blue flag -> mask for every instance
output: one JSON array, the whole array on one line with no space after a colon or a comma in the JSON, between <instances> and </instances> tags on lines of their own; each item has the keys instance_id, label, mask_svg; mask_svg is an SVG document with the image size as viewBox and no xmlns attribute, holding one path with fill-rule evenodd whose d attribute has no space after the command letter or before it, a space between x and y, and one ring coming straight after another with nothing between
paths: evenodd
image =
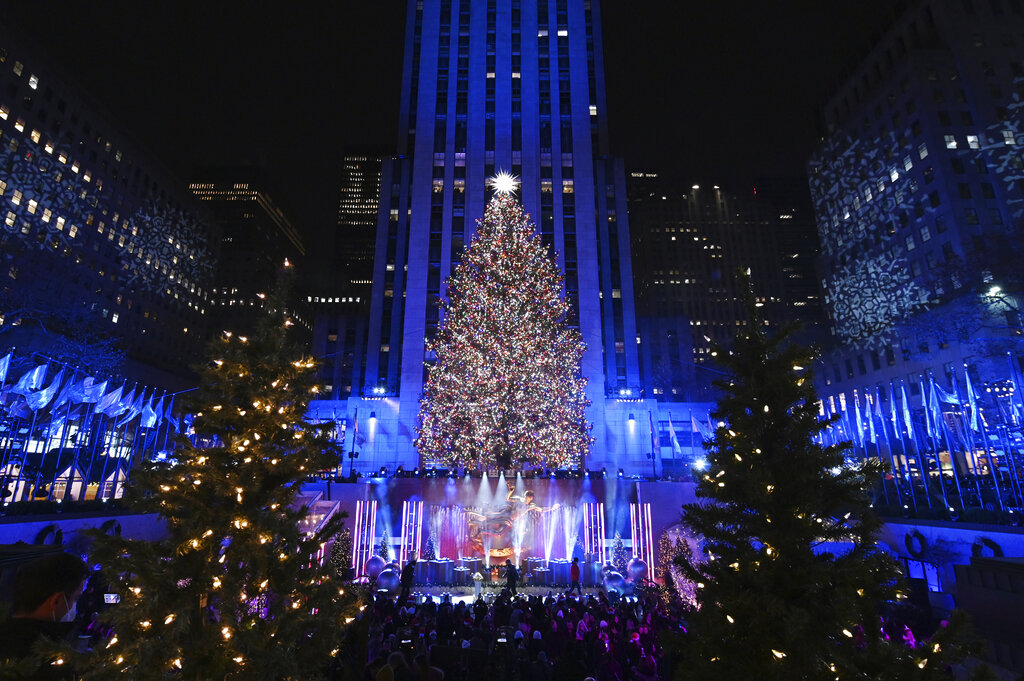
<instances>
[{"instance_id":1,"label":"blue flag","mask_svg":"<svg viewBox=\"0 0 1024 681\"><path fill-rule=\"evenodd\" d=\"M73 391L80 384L74 381L74 373L71 379L65 384L52 404L51 409L55 410L69 402Z\"/></svg>"},{"instance_id":2,"label":"blue flag","mask_svg":"<svg viewBox=\"0 0 1024 681\"><path fill-rule=\"evenodd\" d=\"M856 391L853 391L853 398L855 409L854 413L855 423L855 429L853 434L855 437L856 444L859 446L864 446L864 437L863 424L860 406L860 400Z\"/></svg>"},{"instance_id":3,"label":"blue flag","mask_svg":"<svg viewBox=\"0 0 1024 681\"><path fill-rule=\"evenodd\" d=\"M153 428L158 424L160 415L162 414L164 397L161 397L155 408L152 405L155 394L155 390L153 395L150 399L143 407L141 413L141 426L144 428Z\"/></svg>"},{"instance_id":4,"label":"blue flag","mask_svg":"<svg viewBox=\"0 0 1024 681\"><path fill-rule=\"evenodd\" d=\"M885 418L882 411L880 389L876 386L874 395L875 407L875 415L879 420L881 427L881 434L887 445L890 445L890 440L886 429Z\"/></svg>"},{"instance_id":5,"label":"blue flag","mask_svg":"<svg viewBox=\"0 0 1024 681\"><path fill-rule=\"evenodd\" d=\"M23 375L16 384L9 392L26 396L41 388L44 382L47 366L46 364L41 364Z\"/></svg>"},{"instance_id":6,"label":"blue flag","mask_svg":"<svg viewBox=\"0 0 1024 681\"><path fill-rule=\"evenodd\" d=\"M118 403L121 400L124 384L116 389L105 395L96 402L93 410L95 414L103 414L109 416L115 415L106 413L117 409Z\"/></svg>"},{"instance_id":7,"label":"blue flag","mask_svg":"<svg viewBox=\"0 0 1024 681\"><path fill-rule=\"evenodd\" d=\"M1018 426L1021 422L1019 415L1019 408L1024 400L1024 396L1021 392L1021 382L1018 375L1016 358L1008 351L1007 356L1009 361L1011 372L1011 379L1013 387L1013 392L1011 399L1012 412L1014 416L1014 424Z\"/></svg>"},{"instance_id":8,"label":"blue flag","mask_svg":"<svg viewBox=\"0 0 1024 681\"><path fill-rule=\"evenodd\" d=\"M890 419L894 427L894 431L898 436L899 432L896 426L898 420L895 391L890 381L889 386Z\"/></svg>"},{"instance_id":9,"label":"blue flag","mask_svg":"<svg viewBox=\"0 0 1024 681\"><path fill-rule=\"evenodd\" d=\"M72 403L79 404L92 404L98 402L105 393L108 382L96 383L94 377L86 377L79 383L72 387L69 393L69 398Z\"/></svg>"},{"instance_id":10,"label":"blue flag","mask_svg":"<svg viewBox=\"0 0 1024 681\"><path fill-rule=\"evenodd\" d=\"M939 401L948 404L960 405L960 398L956 395L955 386L953 393L948 392L932 378L932 385Z\"/></svg>"},{"instance_id":11,"label":"blue flag","mask_svg":"<svg viewBox=\"0 0 1024 681\"><path fill-rule=\"evenodd\" d=\"M865 394L865 414L867 418L868 426L868 438L872 443L877 444L877 436L875 428L874 417L870 393L866 391Z\"/></svg>"},{"instance_id":12,"label":"blue flag","mask_svg":"<svg viewBox=\"0 0 1024 681\"><path fill-rule=\"evenodd\" d=\"M165 413L164 411L163 417L168 423L168 424L174 428L175 432L180 432L180 420L174 417L173 412L174 398L173 395L171 400L168 404Z\"/></svg>"},{"instance_id":13,"label":"blue flag","mask_svg":"<svg viewBox=\"0 0 1024 681\"><path fill-rule=\"evenodd\" d=\"M13 351L10 351L0 362L0 388L5 383L11 360L13 355Z\"/></svg>"},{"instance_id":14,"label":"blue flag","mask_svg":"<svg viewBox=\"0 0 1024 681\"><path fill-rule=\"evenodd\" d=\"M940 406L934 378L930 378L930 384L931 388L928 408L929 408L934 426L934 437L938 438L943 434L941 429L944 425L943 422L942 411Z\"/></svg>"},{"instance_id":15,"label":"blue flag","mask_svg":"<svg viewBox=\"0 0 1024 681\"><path fill-rule=\"evenodd\" d=\"M141 415L145 400L144 396L145 390L144 388L138 392L134 399L131 394L123 400L123 403L128 405L126 411L117 426L122 426Z\"/></svg>"},{"instance_id":16,"label":"blue flag","mask_svg":"<svg viewBox=\"0 0 1024 681\"><path fill-rule=\"evenodd\" d=\"M93 378L92 382L84 386L84 390L81 401L83 403L94 404L100 401L106 392L109 381L103 381L102 383L96 384Z\"/></svg>"},{"instance_id":17,"label":"blue flag","mask_svg":"<svg viewBox=\"0 0 1024 681\"><path fill-rule=\"evenodd\" d=\"M907 437L913 440L915 436L909 404L908 398L906 392L905 385L902 381L900 382L901 388L902 411Z\"/></svg>"},{"instance_id":18,"label":"blue flag","mask_svg":"<svg viewBox=\"0 0 1024 681\"><path fill-rule=\"evenodd\" d=\"M969 371L965 365L966 390L970 411L970 425L972 430L979 431L979 415L977 402Z\"/></svg>"},{"instance_id":19,"label":"blue flag","mask_svg":"<svg viewBox=\"0 0 1024 681\"><path fill-rule=\"evenodd\" d=\"M931 417L931 412L928 397L928 388L922 379L921 386L921 405L923 410L925 421L925 427L927 435L933 439L935 436L935 432L933 428Z\"/></svg>"},{"instance_id":20,"label":"blue flag","mask_svg":"<svg viewBox=\"0 0 1024 681\"><path fill-rule=\"evenodd\" d=\"M692 432L695 432L699 434L700 438L703 442L708 442L713 439L713 435L709 427L706 426L691 413L691 418Z\"/></svg>"},{"instance_id":21,"label":"blue flag","mask_svg":"<svg viewBox=\"0 0 1024 681\"><path fill-rule=\"evenodd\" d=\"M672 422L670 412L668 418L668 423L670 439L671 444L674 454L681 454L681 447L678 441L676 433Z\"/></svg>"},{"instance_id":22,"label":"blue flag","mask_svg":"<svg viewBox=\"0 0 1024 681\"><path fill-rule=\"evenodd\" d=\"M37 411L47 406L57 393L63 379L64 370L62 368L47 387L41 390L26 396L26 402L30 409Z\"/></svg>"}]
</instances>

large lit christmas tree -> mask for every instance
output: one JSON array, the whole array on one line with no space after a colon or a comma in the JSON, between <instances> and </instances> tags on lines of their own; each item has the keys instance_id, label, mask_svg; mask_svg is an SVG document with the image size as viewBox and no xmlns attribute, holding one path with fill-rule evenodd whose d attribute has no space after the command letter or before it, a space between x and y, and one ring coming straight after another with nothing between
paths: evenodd
<instances>
[{"instance_id":1,"label":"large lit christmas tree","mask_svg":"<svg viewBox=\"0 0 1024 681\"><path fill-rule=\"evenodd\" d=\"M104 536L97 539L93 556L120 602L105 613L114 632L81 667L87 678L148 679L322 679L341 644L347 623L359 612L352 589L340 586L316 559L320 547L340 530L340 513L318 528L307 527L307 511L299 496L300 484L311 473L336 467L338 458L330 424L320 425L306 421L308 403L318 393L313 360L287 343L285 309L280 299L267 301L268 317L252 338L226 334L211 346L211 361L200 370L200 386L192 401L196 440L213 446L197 447L189 437L180 437L173 462L147 464L129 486L132 511L158 513L168 534L162 540L146 541Z\"/></svg>"},{"instance_id":2,"label":"large lit christmas tree","mask_svg":"<svg viewBox=\"0 0 1024 681\"><path fill-rule=\"evenodd\" d=\"M592 443L584 413L588 404L581 364L585 346L578 331L567 324L569 307L563 295L561 274L514 193L515 179L503 173L493 183L495 191L475 236L449 280L437 337L427 349L437 357L430 369L421 404L421 419L416 446L423 457L451 465L509 468L525 466L569 467L577 465Z\"/></svg>"},{"instance_id":3,"label":"large lit christmas tree","mask_svg":"<svg viewBox=\"0 0 1024 681\"><path fill-rule=\"evenodd\" d=\"M876 543L880 523L870 510L868 492L882 470L878 459L848 463L843 454L851 443L823 446L815 438L829 423L819 418L810 351L789 341L789 332L770 335L746 280L748 319L730 351L718 346L714 352L730 378L716 382L723 394L713 415L719 425L707 446L709 467L696 491L702 502L684 506L683 524L704 542L706 560L681 558L680 566L697 587L698 610L691 611L683 644L685 661L675 678L784 680L799 679L946 679L946 666L969 652L958 642L956 626L942 629L925 645L909 649L902 640L889 641L880 630L880 616L898 605L903 589L896 565Z\"/></svg>"}]
</instances>

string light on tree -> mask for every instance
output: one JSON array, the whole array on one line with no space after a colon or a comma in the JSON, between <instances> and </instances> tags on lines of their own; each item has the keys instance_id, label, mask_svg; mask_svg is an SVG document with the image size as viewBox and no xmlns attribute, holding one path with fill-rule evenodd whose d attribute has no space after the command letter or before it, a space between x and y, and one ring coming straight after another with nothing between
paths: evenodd
<instances>
[{"instance_id":1,"label":"string light on tree","mask_svg":"<svg viewBox=\"0 0 1024 681\"><path fill-rule=\"evenodd\" d=\"M567 324L570 308L562 295L562 276L515 195L518 179L503 171L489 181L495 192L472 240L447 284L447 299L441 302L443 312L436 337L427 344L428 355L435 355L424 390L416 447L426 459L449 465L508 468L525 466L574 467L592 444L584 412L589 403L585 394L586 381L580 369L585 346L578 331Z\"/></svg>"},{"instance_id":2,"label":"string light on tree","mask_svg":"<svg viewBox=\"0 0 1024 681\"><path fill-rule=\"evenodd\" d=\"M134 472L127 498L133 512L157 512L167 530L167 537L152 542L105 535L97 537L92 558L103 567L112 591L120 591L122 600L103 615L117 635L81 665L91 679L164 679L169 669L184 678L220 679L253 677L238 666L257 667L266 678L318 678L338 646L347 621L356 611L357 594L341 592L315 558L325 542L341 530L341 517L328 519L313 532L301 529L308 516L299 493L308 472L335 468L339 455L332 424L312 423L305 418L316 381L314 362L288 342L283 324L286 297L283 288L267 298L271 310L255 334L245 337L225 333L214 342L209 356L218 359L196 366L200 385L190 406L197 438L179 437L173 462L152 462ZM260 405L285 405L278 409L263 409Z\"/></svg>"},{"instance_id":3,"label":"string light on tree","mask_svg":"<svg viewBox=\"0 0 1024 681\"><path fill-rule=\"evenodd\" d=\"M677 564L698 587L695 593L699 608L690 612L679 652L687 667L676 676L694 680L880 678L907 679L940 679L944 665L962 658L970 651L961 639L957 613L949 618L950 625L935 635L945 660L922 676L916 662L921 652L882 635L877 622L881 606L898 600L898 568L876 542L881 521L871 512L869 490L883 470L878 458L844 465L844 453L850 443L824 446L815 437L830 424L819 416L813 378L810 374L812 352L792 342L792 328L770 335L749 286L749 278L740 275L746 294L747 321L734 338L731 351L717 347L720 364L730 377L717 383L723 394L713 415L719 426L707 444L708 473L696 488L700 502L685 505L682 523L688 533L701 538L708 560L683 555Z\"/></svg>"}]
</instances>

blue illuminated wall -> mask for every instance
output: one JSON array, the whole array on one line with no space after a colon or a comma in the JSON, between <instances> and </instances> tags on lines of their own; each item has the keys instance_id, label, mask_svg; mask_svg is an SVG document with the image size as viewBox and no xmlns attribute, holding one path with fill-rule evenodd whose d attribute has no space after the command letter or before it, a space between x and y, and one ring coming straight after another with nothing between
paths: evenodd
<instances>
[{"instance_id":1,"label":"blue illuminated wall","mask_svg":"<svg viewBox=\"0 0 1024 681\"><path fill-rule=\"evenodd\" d=\"M966 364L982 382L1007 378L1007 353L1019 358L1023 349L1016 338L1022 328L1014 309L1019 307L1021 238L1024 232L1024 10L1019 3L930 1L918 3L895 23L827 104L824 112L827 134L808 166L822 249L823 282L831 326L841 345L824 357L817 373L825 396L905 380L913 397L930 372L943 379ZM985 295L996 286L1001 293L996 297Z\"/></svg>"},{"instance_id":2,"label":"blue illuminated wall","mask_svg":"<svg viewBox=\"0 0 1024 681\"><path fill-rule=\"evenodd\" d=\"M437 300L445 295L444 283L473 235L489 196L484 182L500 168L522 177L521 198L566 276L566 290L576 323L589 347L582 362L592 406L587 416L594 425L595 461L619 462L615 447L627 415L605 399L626 389L640 393L628 219L622 161L609 156L604 90L599 3L580 0L427 0L409 3L399 136L399 156L383 167L363 397L387 398L377 410L379 428L390 428L389 455L394 463L416 465L419 458L412 445L425 373L424 341L434 336L439 322Z\"/></svg>"},{"instance_id":3,"label":"blue illuminated wall","mask_svg":"<svg viewBox=\"0 0 1024 681\"><path fill-rule=\"evenodd\" d=\"M0 308L8 325L16 321L11 310L39 309L64 319L81 319L96 337L117 337L129 359L166 370L154 380L162 383L186 372L205 342L213 274L217 255L209 224L185 192L183 183L168 174L160 163L140 150L87 95L57 77L17 39L9 25L0 26L0 299ZM18 340L19 350L47 349Z\"/></svg>"}]
</instances>

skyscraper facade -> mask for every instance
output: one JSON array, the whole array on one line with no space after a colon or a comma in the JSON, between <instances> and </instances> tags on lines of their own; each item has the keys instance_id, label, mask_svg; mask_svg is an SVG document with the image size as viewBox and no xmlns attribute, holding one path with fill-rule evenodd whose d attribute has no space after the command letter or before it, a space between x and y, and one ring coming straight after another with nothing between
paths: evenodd
<instances>
[{"instance_id":1,"label":"skyscraper facade","mask_svg":"<svg viewBox=\"0 0 1024 681\"><path fill-rule=\"evenodd\" d=\"M930 375L945 383L966 364L978 379L988 380L1007 375L1006 354L1020 355L1019 296L1022 280L1018 266L1024 227L1024 185L1022 181L1024 128L1024 9L1020 2L928 0L914 4L874 47L828 103L823 114L828 133L810 163L810 182L822 244L821 264L830 325L841 344L823 358L818 376L826 397L841 398L879 386L906 384L909 395L916 396Z\"/></svg>"},{"instance_id":2,"label":"skyscraper facade","mask_svg":"<svg viewBox=\"0 0 1024 681\"><path fill-rule=\"evenodd\" d=\"M278 271L286 259L293 264L300 262L307 253L301 235L276 201L265 172L255 166L205 168L196 172L188 188L206 208L220 229L220 260L211 302L217 309L218 322L223 329L241 333L251 333L263 309L265 294L276 284ZM298 327L311 331L310 317L296 309L293 316Z\"/></svg>"},{"instance_id":3,"label":"skyscraper facade","mask_svg":"<svg viewBox=\"0 0 1024 681\"><path fill-rule=\"evenodd\" d=\"M352 145L344 150L341 165L341 177L339 185L337 228L335 232L335 256L331 265L335 274L335 290L328 293L346 298L357 298L368 302L371 293L378 210L380 205L381 169L383 159L393 157L393 149L382 145Z\"/></svg>"},{"instance_id":4,"label":"skyscraper facade","mask_svg":"<svg viewBox=\"0 0 1024 681\"><path fill-rule=\"evenodd\" d=\"M445 282L472 236L489 198L487 179L502 169L521 177L520 197L565 275L565 292L573 309L570 323L578 327L588 347L582 364L592 405L587 413L596 440L589 464L616 464L626 454L617 434L621 397L640 395L624 170L621 161L609 156L599 6L596 0L412 0L408 7L397 159L383 164L363 398L383 400L374 413L379 442L375 461L408 467L421 464L413 445L428 356L424 344L436 334Z\"/></svg>"},{"instance_id":5,"label":"skyscraper facade","mask_svg":"<svg viewBox=\"0 0 1024 681\"><path fill-rule=\"evenodd\" d=\"M150 384L178 386L189 380L188 369L205 344L218 247L213 227L177 178L130 138L103 107L48 68L8 24L0 29L0 261L0 323L23 333L33 322L47 333L16 339L6 333L6 342L49 355L52 346L45 338L52 330L81 337L85 355L92 354L100 338L117 339L129 362L124 366L104 367Z\"/></svg>"},{"instance_id":6,"label":"skyscraper facade","mask_svg":"<svg viewBox=\"0 0 1024 681\"><path fill-rule=\"evenodd\" d=\"M334 232L330 260L326 265L329 276L319 278L331 288L314 287L307 296L307 304L311 305L314 317L312 345L314 357L318 360L320 376L328 396L333 400L346 400L361 393L366 356L366 341L380 195L382 162L394 155L393 148L382 145L352 145L345 148L342 156L338 200L337 226ZM338 412L335 405L331 414Z\"/></svg>"},{"instance_id":7,"label":"skyscraper facade","mask_svg":"<svg viewBox=\"0 0 1024 681\"><path fill-rule=\"evenodd\" d=\"M747 322L743 291L737 276L738 271L749 271L755 296L768 323L775 325L801 320L811 333L822 314L810 257L816 242L808 196L801 201L778 189L774 195L754 186L740 192L711 184L697 184L684 189L650 171L630 172L630 215L637 272L637 317L640 328L641 367L645 385L658 401L675 402L713 399L712 381L722 376L712 355L713 344L729 345L737 331Z\"/></svg>"}]
</instances>

